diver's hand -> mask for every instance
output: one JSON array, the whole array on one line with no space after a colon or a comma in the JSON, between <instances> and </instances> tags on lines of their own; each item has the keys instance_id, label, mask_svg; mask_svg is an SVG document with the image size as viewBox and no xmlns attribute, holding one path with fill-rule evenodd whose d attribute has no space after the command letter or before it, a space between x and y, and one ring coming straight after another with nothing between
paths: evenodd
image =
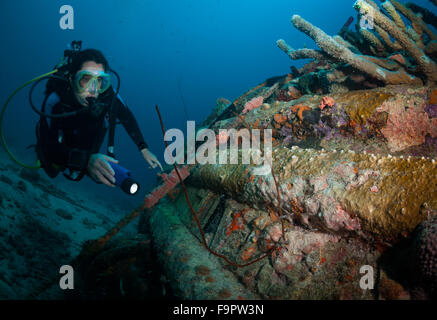
<instances>
[{"instance_id":1,"label":"diver's hand","mask_svg":"<svg viewBox=\"0 0 437 320\"><path fill-rule=\"evenodd\" d=\"M160 168L162 172L163 170L163 168L156 156L146 148L145 148L141 150L141 151L144 158L149 164L151 168L156 168L158 165Z\"/></svg>"},{"instance_id":2,"label":"diver's hand","mask_svg":"<svg viewBox=\"0 0 437 320\"><path fill-rule=\"evenodd\" d=\"M115 187L115 179L114 177L115 173L108 161L115 163L118 163L118 160L103 154L97 153L91 155L89 160L87 169L92 179L98 182L100 182L112 187Z\"/></svg>"}]
</instances>

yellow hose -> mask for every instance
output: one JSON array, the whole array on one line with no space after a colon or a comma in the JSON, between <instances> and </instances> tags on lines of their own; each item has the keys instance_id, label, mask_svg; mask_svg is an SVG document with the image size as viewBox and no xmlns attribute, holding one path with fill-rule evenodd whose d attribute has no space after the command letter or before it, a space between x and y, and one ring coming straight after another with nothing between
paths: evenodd
<instances>
[{"instance_id":1,"label":"yellow hose","mask_svg":"<svg viewBox=\"0 0 437 320\"><path fill-rule=\"evenodd\" d=\"M26 168L33 169L38 169L41 167L40 162L38 159L35 165L27 165L22 163L14 157L14 156L10 151L7 146L3 135L2 124L2 123L4 116L5 111L8 105L11 100L20 90L33 82L34 82L42 78L50 75L55 73L59 70L58 69L54 69L56 70L51 71L26 82L13 91L13 93L9 96L2 109L0 115L0 136L2 144L6 151L12 159L15 162L21 166Z\"/></svg>"}]
</instances>

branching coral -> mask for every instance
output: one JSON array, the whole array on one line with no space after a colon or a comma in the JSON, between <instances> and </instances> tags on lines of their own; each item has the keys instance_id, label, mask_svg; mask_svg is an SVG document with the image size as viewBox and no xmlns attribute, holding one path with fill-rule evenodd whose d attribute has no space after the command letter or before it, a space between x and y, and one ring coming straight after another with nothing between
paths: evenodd
<instances>
[{"instance_id":1,"label":"branching coral","mask_svg":"<svg viewBox=\"0 0 437 320\"><path fill-rule=\"evenodd\" d=\"M292 19L292 22L296 28L305 33L315 40L319 47L331 57L331 59L337 60L344 63L348 63L357 69L366 73L372 77L377 79L387 84L409 83L414 84L420 83L420 79L409 75L401 68L397 71L390 71L367 59L367 57L363 55L354 54L351 50L343 46L321 30L299 16L295 14Z\"/></svg>"},{"instance_id":2,"label":"branching coral","mask_svg":"<svg viewBox=\"0 0 437 320\"><path fill-rule=\"evenodd\" d=\"M347 30L348 22L342 29L339 35L332 37L327 34L298 15L294 15L291 20L295 27L309 36L314 40L321 50L303 49L295 50L282 39L277 41L277 46L292 59L311 58L317 60L328 60L339 63L348 64L372 78L380 81L385 84L421 84L422 80L431 83L437 82L437 64L433 61L436 44L434 42L437 37L422 19L420 15L416 15L412 10L395 0L383 2L381 10L373 1L358 0L353 6L362 16L374 22L366 29L361 29L356 34ZM401 49L416 65L394 63L388 58ZM406 25L400 14L404 16L410 22L411 27Z\"/></svg>"},{"instance_id":3,"label":"branching coral","mask_svg":"<svg viewBox=\"0 0 437 320\"><path fill-rule=\"evenodd\" d=\"M422 16L423 21L429 24L435 26L433 27L437 28L437 16L433 13L427 9L421 7L413 3L407 3L405 6L410 9L414 12L416 13L420 13Z\"/></svg>"},{"instance_id":4,"label":"branching coral","mask_svg":"<svg viewBox=\"0 0 437 320\"><path fill-rule=\"evenodd\" d=\"M419 69L428 81L437 82L437 64L428 57L426 55L420 47L409 35L404 32L391 20L379 10L377 10L363 0L357 0L354 6L360 13L370 15L375 23L388 33L396 40L399 42L402 47L417 64ZM421 32L425 23L415 15L413 13L409 18L414 18L412 22L416 32ZM392 2L396 4L397 8L402 8L402 6L395 1ZM408 9L406 9L403 13L407 15ZM429 37L428 31L427 33Z\"/></svg>"}]
</instances>

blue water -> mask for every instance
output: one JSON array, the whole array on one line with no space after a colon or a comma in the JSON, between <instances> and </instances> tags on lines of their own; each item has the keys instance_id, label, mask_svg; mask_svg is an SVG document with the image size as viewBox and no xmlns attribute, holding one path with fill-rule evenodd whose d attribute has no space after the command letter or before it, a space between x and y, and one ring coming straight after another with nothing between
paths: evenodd
<instances>
[{"instance_id":1,"label":"blue water","mask_svg":"<svg viewBox=\"0 0 437 320\"><path fill-rule=\"evenodd\" d=\"M50 71L58 61L67 45L73 40L83 40L83 48L97 48L105 54L112 68L120 74L122 80L120 94L134 113L150 149L164 164L163 155L164 147L162 135L154 105L159 105L167 129L180 127L185 132L185 115L178 87L179 82L186 105L189 119L200 123L211 113L217 98L224 97L232 101L252 87L270 77L289 73L291 65L302 66L305 61L291 61L276 45L276 40L282 38L294 48L317 48L312 39L295 29L290 21L293 14L298 14L331 35L336 34L349 16L357 17L351 0L326 1L322 0L294 1L290 0L180 0L160 1L156 0L102 1L69 0L65 1L17 1L0 1L0 38L2 42L0 53L0 99L2 104L13 90L22 83L38 75ZM27 102L28 89L24 89L12 102L8 108L3 130L8 143L25 161L32 161L32 151L24 151L26 146L35 142L34 127L38 118ZM136 198L139 204L146 190L155 184L157 170L151 170L122 127L118 125L116 139L116 154L122 165L131 169L134 175L142 184L142 190ZM63 4L70 4L74 10L74 30L62 30L59 26L60 15L59 10ZM102 196L129 198L120 191L84 180L79 183ZM413 1L436 12L435 7L427 0Z\"/></svg>"}]
</instances>

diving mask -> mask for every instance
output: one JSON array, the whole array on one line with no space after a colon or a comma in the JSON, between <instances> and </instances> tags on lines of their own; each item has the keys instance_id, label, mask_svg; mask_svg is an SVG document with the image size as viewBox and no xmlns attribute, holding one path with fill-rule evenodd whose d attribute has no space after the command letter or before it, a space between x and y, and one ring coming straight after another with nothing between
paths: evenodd
<instances>
[{"instance_id":1,"label":"diving mask","mask_svg":"<svg viewBox=\"0 0 437 320\"><path fill-rule=\"evenodd\" d=\"M75 75L74 82L75 86L79 93L81 93L87 90L91 92L95 92L102 93L109 88L111 84L110 79L110 75L102 71L82 70Z\"/></svg>"}]
</instances>

